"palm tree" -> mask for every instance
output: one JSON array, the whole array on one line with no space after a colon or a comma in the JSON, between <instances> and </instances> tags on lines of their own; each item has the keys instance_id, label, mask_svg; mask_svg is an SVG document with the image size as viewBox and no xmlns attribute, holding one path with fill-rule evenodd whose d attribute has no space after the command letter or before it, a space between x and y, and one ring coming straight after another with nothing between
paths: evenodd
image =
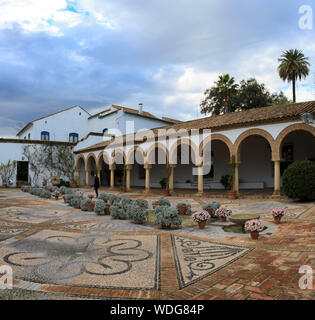
<instances>
[{"instance_id":1,"label":"palm tree","mask_svg":"<svg viewBox=\"0 0 315 320\"><path fill-rule=\"evenodd\" d=\"M304 56L303 52L296 49L291 49L283 52L281 56L278 60L281 63L278 67L279 77L285 81L292 82L293 98L293 102L296 103L296 80L298 79L300 80L308 75L310 70L309 69L310 63L308 62L309 58Z\"/></svg>"},{"instance_id":2,"label":"palm tree","mask_svg":"<svg viewBox=\"0 0 315 320\"><path fill-rule=\"evenodd\" d=\"M230 112L233 110L229 110L229 106L230 102L229 99L231 95L235 94L238 87L237 83L236 85L235 83L235 79L228 74L224 74L219 76L219 80L215 82L216 87L219 94L223 94L225 103L225 113Z\"/></svg>"}]
</instances>

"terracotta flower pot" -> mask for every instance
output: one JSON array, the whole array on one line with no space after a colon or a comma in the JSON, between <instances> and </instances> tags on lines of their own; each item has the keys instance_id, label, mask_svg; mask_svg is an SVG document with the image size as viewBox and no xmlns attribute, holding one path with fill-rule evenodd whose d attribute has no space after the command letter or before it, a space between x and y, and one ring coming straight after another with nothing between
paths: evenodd
<instances>
[{"instance_id":1,"label":"terracotta flower pot","mask_svg":"<svg viewBox=\"0 0 315 320\"><path fill-rule=\"evenodd\" d=\"M104 211L105 215L110 215L110 205L106 205Z\"/></svg>"},{"instance_id":2,"label":"terracotta flower pot","mask_svg":"<svg viewBox=\"0 0 315 320\"><path fill-rule=\"evenodd\" d=\"M204 229L206 225L206 221L207 223L206 219L205 221L198 222L199 227L200 229Z\"/></svg>"},{"instance_id":3,"label":"terracotta flower pot","mask_svg":"<svg viewBox=\"0 0 315 320\"><path fill-rule=\"evenodd\" d=\"M87 203L87 207L89 212L93 212L94 211L95 203L93 202L89 203Z\"/></svg>"},{"instance_id":4,"label":"terracotta flower pot","mask_svg":"<svg viewBox=\"0 0 315 320\"><path fill-rule=\"evenodd\" d=\"M162 224L162 229L169 229L167 230L171 229L171 225L166 225Z\"/></svg>"},{"instance_id":5,"label":"terracotta flower pot","mask_svg":"<svg viewBox=\"0 0 315 320\"><path fill-rule=\"evenodd\" d=\"M169 196L169 190L167 189L163 189L163 195L165 196Z\"/></svg>"},{"instance_id":6,"label":"terracotta flower pot","mask_svg":"<svg viewBox=\"0 0 315 320\"><path fill-rule=\"evenodd\" d=\"M237 195L236 191L230 190L228 192L228 199L232 200L236 199L236 193Z\"/></svg>"},{"instance_id":7,"label":"terracotta flower pot","mask_svg":"<svg viewBox=\"0 0 315 320\"><path fill-rule=\"evenodd\" d=\"M254 240L257 240L259 236L259 232L257 230L255 231L250 231L251 238Z\"/></svg>"},{"instance_id":8,"label":"terracotta flower pot","mask_svg":"<svg viewBox=\"0 0 315 320\"><path fill-rule=\"evenodd\" d=\"M274 216L274 220L276 224L279 224L281 220L282 216Z\"/></svg>"},{"instance_id":9,"label":"terracotta flower pot","mask_svg":"<svg viewBox=\"0 0 315 320\"><path fill-rule=\"evenodd\" d=\"M77 188L78 186L78 185L74 180L71 184L72 189L73 188Z\"/></svg>"},{"instance_id":10,"label":"terracotta flower pot","mask_svg":"<svg viewBox=\"0 0 315 320\"><path fill-rule=\"evenodd\" d=\"M187 207L186 209L186 206L177 206L178 211L179 215L184 215L186 211Z\"/></svg>"},{"instance_id":11,"label":"terracotta flower pot","mask_svg":"<svg viewBox=\"0 0 315 320\"><path fill-rule=\"evenodd\" d=\"M223 217L222 215L221 220L221 222L227 222L227 217Z\"/></svg>"},{"instance_id":12,"label":"terracotta flower pot","mask_svg":"<svg viewBox=\"0 0 315 320\"><path fill-rule=\"evenodd\" d=\"M126 191L126 187L124 186L122 186L120 190L121 190L122 193L125 193Z\"/></svg>"},{"instance_id":13,"label":"terracotta flower pot","mask_svg":"<svg viewBox=\"0 0 315 320\"><path fill-rule=\"evenodd\" d=\"M64 203L66 203L66 198L67 197L63 196Z\"/></svg>"}]
</instances>

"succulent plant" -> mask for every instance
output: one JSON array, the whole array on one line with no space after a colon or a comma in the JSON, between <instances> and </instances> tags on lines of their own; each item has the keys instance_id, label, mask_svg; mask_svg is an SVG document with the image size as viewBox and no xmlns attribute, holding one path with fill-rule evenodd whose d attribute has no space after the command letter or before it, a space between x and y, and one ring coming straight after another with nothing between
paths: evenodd
<instances>
[{"instance_id":1,"label":"succulent plant","mask_svg":"<svg viewBox=\"0 0 315 320\"><path fill-rule=\"evenodd\" d=\"M169 206L165 205L166 206L160 206L156 207L155 212L155 224L159 224L160 225L169 227L173 226L177 227L181 225L183 219L179 216L177 208L173 208Z\"/></svg>"},{"instance_id":2,"label":"succulent plant","mask_svg":"<svg viewBox=\"0 0 315 320\"><path fill-rule=\"evenodd\" d=\"M140 206L136 205L130 207L130 211L132 211L132 217L133 221L137 224L142 224L146 221L149 214L149 213L148 209L141 208Z\"/></svg>"},{"instance_id":3,"label":"succulent plant","mask_svg":"<svg viewBox=\"0 0 315 320\"><path fill-rule=\"evenodd\" d=\"M111 207L110 205L110 215L111 215L113 219L123 219L121 220L127 219L127 214L123 209L116 205L112 205Z\"/></svg>"},{"instance_id":4,"label":"succulent plant","mask_svg":"<svg viewBox=\"0 0 315 320\"><path fill-rule=\"evenodd\" d=\"M105 211L105 202L102 200L96 200L95 203L94 212L98 214L105 214L104 209Z\"/></svg>"},{"instance_id":5,"label":"succulent plant","mask_svg":"<svg viewBox=\"0 0 315 320\"><path fill-rule=\"evenodd\" d=\"M88 198L83 198L80 202L80 209L83 211L88 211L88 209L87 204L92 202L93 201Z\"/></svg>"},{"instance_id":6,"label":"succulent plant","mask_svg":"<svg viewBox=\"0 0 315 320\"><path fill-rule=\"evenodd\" d=\"M171 206L170 202L167 198L163 197L161 197L157 200L159 204L159 206Z\"/></svg>"}]
</instances>

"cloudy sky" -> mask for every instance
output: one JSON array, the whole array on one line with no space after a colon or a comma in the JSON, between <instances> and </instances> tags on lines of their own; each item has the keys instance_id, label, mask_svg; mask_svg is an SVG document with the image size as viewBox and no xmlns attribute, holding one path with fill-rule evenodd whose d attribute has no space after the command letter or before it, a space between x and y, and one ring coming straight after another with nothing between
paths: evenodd
<instances>
[{"instance_id":1,"label":"cloudy sky","mask_svg":"<svg viewBox=\"0 0 315 320\"><path fill-rule=\"evenodd\" d=\"M283 90L291 98L291 86L279 79L277 72L277 59L283 50L299 48L310 58L311 66L310 76L298 84L297 101L315 100L315 29L307 30L299 28L299 20L303 15L298 11L303 4L312 6L315 14L315 1L261 0L179 0L175 1L163 0L0 0L0 136L11 136L28 121L73 105L80 105L92 114L111 104L117 104L136 108L139 102L144 103L144 109L158 116L166 116L184 120L200 117L199 104L205 89L211 86L220 73L229 73L238 81L252 77L264 82L271 92Z\"/></svg>"}]
</instances>

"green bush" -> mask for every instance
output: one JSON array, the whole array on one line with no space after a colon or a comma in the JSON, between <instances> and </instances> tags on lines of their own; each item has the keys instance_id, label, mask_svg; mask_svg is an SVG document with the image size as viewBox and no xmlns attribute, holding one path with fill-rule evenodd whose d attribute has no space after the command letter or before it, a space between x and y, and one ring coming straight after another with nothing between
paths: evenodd
<instances>
[{"instance_id":1,"label":"green bush","mask_svg":"<svg viewBox=\"0 0 315 320\"><path fill-rule=\"evenodd\" d=\"M106 206L104 201L102 200L96 200L95 203L94 212L98 214L105 214L104 209L105 211L105 206Z\"/></svg>"},{"instance_id":2,"label":"green bush","mask_svg":"<svg viewBox=\"0 0 315 320\"><path fill-rule=\"evenodd\" d=\"M163 197L160 197L158 200L159 207L160 206L171 206L170 202L167 198Z\"/></svg>"},{"instance_id":3,"label":"green bush","mask_svg":"<svg viewBox=\"0 0 315 320\"><path fill-rule=\"evenodd\" d=\"M282 178L282 187L283 191L289 198L296 199L303 201L315 200L315 163L311 161L307 160L297 161L288 166L288 167L284 172Z\"/></svg>"},{"instance_id":4,"label":"green bush","mask_svg":"<svg viewBox=\"0 0 315 320\"><path fill-rule=\"evenodd\" d=\"M93 201L88 198L84 197L80 202L80 209L83 211L88 211L88 209L87 205Z\"/></svg>"},{"instance_id":5,"label":"green bush","mask_svg":"<svg viewBox=\"0 0 315 320\"><path fill-rule=\"evenodd\" d=\"M61 186L59 190L62 194L66 194L67 192L67 187L63 186Z\"/></svg>"},{"instance_id":6,"label":"green bush","mask_svg":"<svg viewBox=\"0 0 315 320\"><path fill-rule=\"evenodd\" d=\"M127 219L127 214L123 209L116 205L112 205L111 207L110 205L110 215L111 215L113 219L123 219L121 220Z\"/></svg>"},{"instance_id":7,"label":"green bush","mask_svg":"<svg viewBox=\"0 0 315 320\"><path fill-rule=\"evenodd\" d=\"M82 198L78 196L74 196L70 201L70 205L75 208L78 209L80 208L80 204L82 199L80 199Z\"/></svg>"},{"instance_id":8,"label":"green bush","mask_svg":"<svg viewBox=\"0 0 315 320\"><path fill-rule=\"evenodd\" d=\"M30 192L31 188L32 187L24 185L22 186L21 187L21 191L24 192Z\"/></svg>"},{"instance_id":9,"label":"green bush","mask_svg":"<svg viewBox=\"0 0 315 320\"><path fill-rule=\"evenodd\" d=\"M65 195L66 201L66 203L70 204L70 202L75 196L75 194L74 193L70 193Z\"/></svg>"},{"instance_id":10,"label":"green bush","mask_svg":"<svg viewBox=\"0 0 315 320\"><path fill-rule=\"evenodd\" d=\"M99 200L104 200L102 201L107 202L109 199L109 195L104 193L100 193L98 197Z\"/></svg>"},{"instance_id":11,"label":"green bush","mask_svg":"<svg viewBox=\"0 0 315 320\"><path fill-rule=\"evenodd\" d=\"M182 221L182 219L178 213L178 209L165 205L167 206L160 206L156 207L155 212L155 224L163 225L169 227L173 226L177 227L181 225Z\"/></svg>"},{"instance_id":12,"label":"green bush","mask_svg":"<svg viewBox=\"0 0 315 320\"><path fill-rule=\"evenodd\" d=\"M123 197L121 203L123 208L126 210L129 205L134 201L128 197Z\"/></svg>"},{"instance_id":13,"label":"green bush","mask_svg":"<svg viewBox=\"0 0 315 320\"><path fill-rule=\"evenodd\" d=\"M132 217L133 221L137 224L142 224L147 220L149 213L150 212L146 209L139 207L141 206L135 205L133 206L131 206L132 213Z\"/></svg>"},{"instance_id":14,"label":"green bush","mask_svg":"<svg viewBox=\"0 0 315 320\"><path fill-rule=\"evenodd\" d=\"M39 195L40 197L46 199L50 199L51 197L51 192L50 192L47 190L42 189Z\"/></svg>"},{"instance_id":15,"label":"green bush","mask_svg":"<svg viewBox=\"0 0 315 320\"><path fill-rule=\"evenodd\" d=\"M146 209L149 207L148 201L144 199L136 199L136 204L141 207L141 208Z\"/></svg>"}]
</instances>

